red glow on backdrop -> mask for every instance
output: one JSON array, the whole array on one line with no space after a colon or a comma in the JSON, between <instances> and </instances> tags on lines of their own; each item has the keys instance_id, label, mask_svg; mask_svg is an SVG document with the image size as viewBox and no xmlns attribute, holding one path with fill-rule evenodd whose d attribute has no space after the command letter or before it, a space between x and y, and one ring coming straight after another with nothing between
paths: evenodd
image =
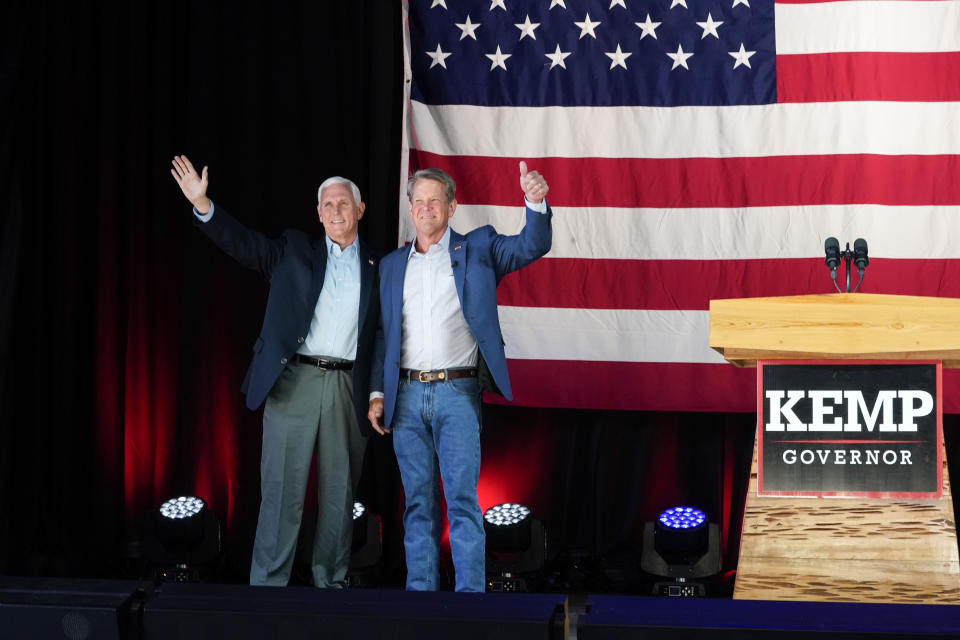
<instances>
[{"instance_id":1,"label":"red glow on backdrop","mask_svg":"<svg viewBox=\"0 0 960 640\"><path fill-rule=\"evenodd\" d=\"M145 511L155 508L177 491L174 480L178 467L174 454L178 431L177 416L181 401L177 394L180 377L180 342L182 338L179 316L181 301L180 296L175 244L167 241L164 232L146 225L135 228L131 234L123 268L126 290L123 336L122 377L121 381L123 422L119 429L123 442L124 511L127 523L137 520Z\"/></svg>"},{"instance_id":2,"label":"red glow on backdrop","mask_svg":"<svg viewBox=\"0 0 960 640\"><path fill-rule=\"evenodd\" d=\"M124 458L125 504L129 516L135 516L144 510L158 505L168 497L170 475L173 469L171 456L175 425L176 392L173 379L177 368L163 354L149 353L147 346L153 342L137 331L130 330L126 353L126 372L124 390L124 430L125 436Z\"/></svg>"},{"instance_id":3,"label":"red glow on backdrop","mask_svg":"<svg viewBox=\"0 0 960 640\"><path fill-rule=\"evenodd\" d=\"M478 486L478 498L482 511L504 502L538 503L544 488L542 483L543 471L552 463L549 433L549 425L536 425L541 428L517 428L510 431L509 438L487 443L483 455L483 461Z\"/></svg>"},{"instance_id":4,"label":"red glow on backdrop","mask_svg":"<svg viewBox=\"0 0 960 640\"><path fill-rule=\"evenodd\" d=\"M238 484L237 475L240 465L237 449L241 440L240 436L245 416L241 415L248 410L242 406L242 396L234 378L211 371L210 383L202 385L203 397L199 402L195 424L189 426L195 435L191 443L199 455L191 472L197 494L205 499L212 510L220 516L226 532L234 520L236 507L234 492ZM220 351L225 349L220 340L213 339ZM248 445L259 447L260 439ZM250 484L255 486L257 478L253 477ZM256 493L249 498L257 499Z\"/></svg>"},{"instance_id":5,"label":"red glow on backdrop","mask_svg":"<svg viewBox=\"0 0 960 640\"><path fill-rule=\"evenodd\" d=\"M122 387L118 365L119 359L115 317L116 308L111 296L100 294L101 315L97 326L95 372L95 420L96 448L98 458L99 488L101 496L113 494L122 480L124 489L127 485L121 464L125 457L126 441L123 437L120 394ZM110 500L106 508L115 509L121 505Z\"/></svg>"},{"instance_id":6,"label":"red glow on backdrop","mask_svg":"<svg viewBox=\"0 0 960 640\"><path fill-rule=\"evenodd\" d=\"M723 458L723 463L721 471L721 505L720 520L721 552L726 560L729 551L730 535L730 527L733 516L732 512L734 495L734 474L736 467L736 453L733 441L729 437L724 439Z\"/></svg>"},{"instance_id":7,"label":"red glow on backdrop","mask_svg":"<svg viewBox=\"0 0 960 640\"><path fill-rule=\"evenodd\" d=\"M665 424L664 428L656 431L649 446L656 455L651 455L646 471L644 485L649 488L641 502L641 511L652 519L664 509L672 507L686 501L686 496L683 492L677 477L685 466L676 433Z\"/></svg>"}]
</instances>

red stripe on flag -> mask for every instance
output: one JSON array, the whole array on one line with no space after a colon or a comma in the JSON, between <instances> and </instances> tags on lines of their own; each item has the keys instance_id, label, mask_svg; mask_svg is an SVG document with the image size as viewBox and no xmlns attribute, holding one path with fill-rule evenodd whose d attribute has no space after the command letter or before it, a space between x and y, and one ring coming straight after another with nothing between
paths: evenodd
<instances>
[{"instance_id":1,"label":"red stripe on flag","mask_svg":"<svg viewBox=\"0 0 960 640\"><path fill-rule=\"evenodd\" d=\"M507 360L516 405L568 408L667 411L756 412L756 368L738 368L729 364L658 363L536 360L514 360ZM960 370L943 370L943 410L948 413L960 413ZM507 403L501 396L485 393L484 401L499 404Z\"/></svg>"},{"instance_id":2,"label":"red stripe on flag","mask_svg":"<svg viewBox=\"0 0 960 640\"><path fill-rule=\"evenodd\" d=\"M836 292L822 258L751 260L619 260L564 258L544 258L506 276L498 288L498 304L505 306L610 309L707 310L711 299L799 295ZM860 292L939 297L960 297L960 259L894 259L872 258ZM842 266L837 278L840 289L846 289ZM851 279L851 290L856 286L857 277L855 269Z\"/></svg>"},{"instance_id":3,"label":"red stripe on flag","mask_svg":"<svg viewBox=\"0 0 960 640\"><path fill-rule=\"evenodd\" d=\"M960 52L910 53L868 52L845 52L803 55L777 55L777 102L784 103L846 101L879 101L932 102L960 100Z\"/></svg>"},{"instance_id":4,"label":"red stripe on flag","mask_svg":"<svg viewBox=\"0 0 960 640\"><path fill-rule=\"evenodd\" d=\"M718 158L645 159L641 158L522 158L467 156L446 156L413 149L411 161L414 168L435 167L448 171L457 181L458 203L514 206L521 202L518 166L520 159L544 175L551 185L547 200L554 206L591 206L664 208L773 206L839 204L928 205L960 205L960 155L904 155L892 156L869 154Z\"/></svg>"}]
</instances>

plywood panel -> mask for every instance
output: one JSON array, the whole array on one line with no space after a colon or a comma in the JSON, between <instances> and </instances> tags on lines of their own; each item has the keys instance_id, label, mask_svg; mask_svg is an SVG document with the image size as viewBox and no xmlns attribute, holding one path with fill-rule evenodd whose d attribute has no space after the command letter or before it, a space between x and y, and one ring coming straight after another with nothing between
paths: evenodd
<instances>
[{"instance_id":1,"label":"plywood panel","mask_svg":"<svg viewBox=\"0 0 960 640\"><path fill-rule=\"evenodd\" d=\"M739 599L803 601L900 603L924 604L960 604L960 576L955 563L943 562L915 562L907 565L900 561L871 561L833 560L828 563L812 563L805 559L771 558L742 558L738 567L734 598Z\"/></svg>"},{"instance_id":2,"label":"plywood panel","mask_svg":"<svg viewBox=\"0 0 960 640\"><path fill-rule=\"evenodd\" d=\"M870 294L826 294L783 297L712 300L710 304L710 346L737 365L753 365L757 359L789 359L793 358L944 360L944 366L954 366L960 359L960 299Z\"/></svg>"},{"instance_id":3,"label":"plywood panel","mask_svg":"<svg viewBox=\"0 0 960 640\"><path fill-rule=\"evenodd\" d=\"M757 452L755 446L749 491L747 496L734 597L740 599L805 600L829 601L960 603L960 570L949 475L943 455L943 496L936 500L890 500L849 498L782 498L757 496Z\"/></svg>"}]
</instances>

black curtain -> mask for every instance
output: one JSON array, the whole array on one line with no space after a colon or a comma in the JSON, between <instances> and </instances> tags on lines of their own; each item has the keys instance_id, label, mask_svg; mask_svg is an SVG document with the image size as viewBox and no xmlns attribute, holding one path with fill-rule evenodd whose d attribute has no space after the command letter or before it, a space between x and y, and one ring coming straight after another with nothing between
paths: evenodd
<instances>
[{"instance_id":1,"label":"black curtain","mask_svg":"<svg viewBox=\"0 0 960 640\"><path fill-rule=\"evenodd\" d=\"M368 210L361 227L361 237L379 249L396 246L402 73L400 3L374 1L268 3L40 2L13 0L3 5L0 69L0 195L3 211L0 246L0 416L0 571L16 573L102 572L119 553L141 510L163 495L203 485L231 509L230 523L240 538L256 513L259 417L243 409L238 387L262 313L267 285L220 255L191 228L191 213L168 171L173 154L186 153L199 165L210 165L210 196L249 225L274 234L289 226L317 234L316 188L325 177L344 174L360 184Z\"/></svg>"}]
</instances>

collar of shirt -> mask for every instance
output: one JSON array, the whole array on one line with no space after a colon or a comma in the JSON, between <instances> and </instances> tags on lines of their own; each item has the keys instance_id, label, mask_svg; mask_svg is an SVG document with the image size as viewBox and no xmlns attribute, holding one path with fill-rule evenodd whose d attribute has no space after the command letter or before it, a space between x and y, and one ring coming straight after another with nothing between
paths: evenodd
<instances>
[{"instance_id":1,"label":"collar of shirt","mask_svg":"<svg viewBox=\"0 0 960 640\"><path fill-rule=\"evenodd\" d=\"M425 255L434 246L440 246L445 253L448 253L451 235L451 229L448 225L444 234L438 243L428 248L427 252L420 253L416 249L416 237L410 242L410 250L408 254L408 260L416 254L421 255Z\"/></svg>"},{"instance_id":2,"label":"collar of shirt","mask_svg":"<svg viewBox=\"0 0 960 640\"><path fill-rule=\"evenodd\" d=\"M353 242L345 249L341 249L339 245L331 240L330 237L324 234L324 238L326 243L328 254L334 257L339 257L344 254L348 254L352 250L356 253L358 250L359 236L356 236Z\"/></svg>"}]
</instances>

